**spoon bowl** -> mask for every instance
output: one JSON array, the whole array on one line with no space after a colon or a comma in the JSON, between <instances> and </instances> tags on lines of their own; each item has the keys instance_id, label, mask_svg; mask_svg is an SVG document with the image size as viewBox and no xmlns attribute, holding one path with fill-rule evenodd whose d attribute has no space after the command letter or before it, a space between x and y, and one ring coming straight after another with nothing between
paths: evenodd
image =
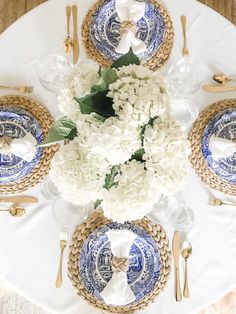
<instances>
[{"instance_id":1,"label":"spoon bowl","mask_svg":"<svg viewBox=\"0 0 236 314\"><path fill-rule=\"evenodd\" d=\"M185 241L182 246L181 249L181 254L185 261L185 272L184 289L183 294L185 298L189 298L190 295L188 281L188 272L187 261L190 256L191 256L192 252L192 247L189 241Z\"/></svg>"}]
</instances>

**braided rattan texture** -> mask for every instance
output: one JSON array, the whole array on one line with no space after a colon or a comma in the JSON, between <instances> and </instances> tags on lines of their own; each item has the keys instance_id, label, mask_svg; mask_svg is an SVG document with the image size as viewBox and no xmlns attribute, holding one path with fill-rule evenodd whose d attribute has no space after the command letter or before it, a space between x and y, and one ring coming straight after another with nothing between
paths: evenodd
<instances>
[{"instance_id":1,"label":"braided rattan texture","mask_svg":"<svg viewBox=\"0 0 236 314\"><path fill-rule=\"evenodd\" d=\"M203 111L195 122L193 126L189 135L189 139L191 144L191 151L190 160L196 172L203 182L207 184L211 188L218 190L226 194L232 195L236 195L236 184L232 184L222 179L213 172L208 166L206 161L204 160L202 152L202 136L205 128L212 118L217 114L225 110L225 109L236 108L236 99L228 99L221 101L217 102L211 105Z\"/></svg>"},{"instance_id":2,"label":"braided rattan texture","mask_svg":"<svg viewBox=\"0 0 236 314\"><path fill-rule=\"evenodd\" d=\"M168 239L165 232L160 225L156 225L146 218L139 220L133 222L134 224L143 229L151 235L156 243L160 253L161 263L161 268L160 277L153 291L138 303L131 305L119 307L105 304L105 303L99 300L89 293L84 286L80 276L79 262L80 260L80 252L85 240L88 238L89 234L96 230L97 228L112 221L105 218L101 210L94 213L86 222L78 226L73 235L70 250L68 266L68 275L79 296L83 297L88 303L106 313L133 313L139 310L146 308L150 303L154 302L159 293L165 288L171 269L171 256Z\"/></svg>"},{"instance_id":3,"label":"braided rattan texture","mask_svg":"<svg viewBox=\"0 0 236 314\"><path fill-rule=\"evenodd\" d=\"M19 193L24 191L35 185L42 180L43 177L48 174L50 167L50 162L59 146L54 145L49 147L44 148L42 157L32 172L26 176L22 179L16 182L7 184L0 184L0 194L4 195L11 194ZM53 119L51 115L47 109L34 100L30 98L22 96L8 95L10 96L6 96L0 97L0 106L15 106L24 109L33 115L38 122L41 128L43 133L43 137L45 138L53 124Z\"/></svg>"},{"instance_id":4,"label":"braided rattan texture","mask_svg":"<svg viewBox=\"0 0 236 314\"><path fill-rule=\"evenodd\" d=\"M155 54L149 59L144 61L143 64L154 70L155 69L160 67L165 64L169 57L172 49L173 44L174 34L172 22L170 16L166 10L155 0L148 0L156 7L157 7L164 20L165 26L165 31L164 35L163 42ZM82 39L84 43L88 56L93 59L101 65L105 67L110 67L113 61L108 59L100 52L96 48L96 47L92 41L90 35L90 27L93 16L96 10L103 5L106 0L99 0L90 8L83 22L82 29Z\"/></svg>"}]
</instances>

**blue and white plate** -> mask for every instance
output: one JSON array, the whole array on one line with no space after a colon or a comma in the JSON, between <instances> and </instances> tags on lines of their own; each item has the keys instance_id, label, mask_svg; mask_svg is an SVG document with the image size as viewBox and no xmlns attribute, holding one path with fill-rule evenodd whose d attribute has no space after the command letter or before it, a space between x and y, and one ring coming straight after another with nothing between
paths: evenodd
<instances>
[{"instance_id":1,"label":"blue and white plate","mask_svg":"<svg viewBox=\"0 0 236 314\"><path fill-rule=\"evenodd\" d=\"M42 131L38 123L32 114L23 109L17 107L11 106L0 106L0 137L5 136L9 136L13 138L20 138L24 137L27 132L30 132L36 139L38 143L42 142L43 138ZM42 155L43 148L38 148L36 154L31 162L27 162L20 158L14 155L10 155L0 154L0 184L5 184L15 182L21 179L32 171L38 163Z\"/></svg>"},{"instance_id":2,"label":"blue and white plate","mask_svg":"<svg viewBox=\"0 0 236 314\"><path fill-rule=\"evenodd\" d=\"M215 136L232 140L236 138L236 108L232 109L227 109L219 113L214 117L210 121L204 130L202 140L202 150L203 156L206 161L208 165L215 173L218 176L222 179L232 184L236 184L236 152L232 155L227 158L223 158L219 160L215 160L211 152L209 147L209 143L211 136L215 135Z\"/></svg>"},{"instance_id":3,"label":"blue and white plate","mask_svg":"<svg viewBox=\"0 0 236 314\"><path fill-rule=\"evenodd\" d=\"M115 6L115 0L106 0L103 5L96 10L93 16L90 27L90 34L91 40L94 44L97 50L101 53L108 59L113 61L119 58L121 55L115 51L121 38L120 31L121 24L118 17ZM158 8L154 6L151 2L143 0L139 2L145 2L145 16L137 22L138 31L137 34L137 38L141 39L147 46L146 50L138 55L140 59L145 60L150 58L157 52L164 40L165 28L165 22Z\"/></svg>"},{"instance_id":4,"label":"blue and white plate","mask_svg":"<svg viewBox=\"0 0 236 314\"><path fill-rule=\"evenodd\" d=\"M112 277L113 272L111 266L112 255L110 242L107 237L106 232L110 230L120 230L125 229L133 231L137 236L131 248L129 258L129 269L127 273L128 282L136 298L133 304L141 300L153 290L160 276L160 272L161 264L159 252L155 242L151 236L147 232L133 224L129 223L120 224L118 223L110 223L99 228L89 235L81 250L80 259L80 275L86 289L99 300L103 300L100 294Z\"/></svg>"}]
</instances>

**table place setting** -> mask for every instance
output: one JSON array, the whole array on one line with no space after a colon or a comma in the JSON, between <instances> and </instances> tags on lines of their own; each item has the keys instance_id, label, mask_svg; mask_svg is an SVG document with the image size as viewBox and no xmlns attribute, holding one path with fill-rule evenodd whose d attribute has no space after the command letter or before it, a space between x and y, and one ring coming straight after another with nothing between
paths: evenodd
<instances>
[{"instance_id":1,"label":"table place setting","mask_svg":"<svg viewBox=\"0 0 236 314\"><path fill-rule=\"evenodd\" d=\"M236 98L216 100L213 104L208 104L207 92L213 93L234 91L234 76L216 72L210 77L215 85L205 85L204 81L209 77L208 64L195 53L193 42L200 29L193 31L191 13L183 8L174 16L171 12L175 10L167 0L161 3L156 0L100 0L87 3L63 1L58 8L53 7L57 0L44 5L55 9L59 32L60 48L47 48L44 54L40 51L34 70L38 81L32 86L0 86L0 89L13 89L20 95L4 95L0 97L0 205L0 216L19 217L29 237L34 237L34 231L29 226L33 218L26 220L31 214L25 206L38 205L33 212L46 223L40 225L43 245L47 236L53 233L49 255L40 257L56 272L44 281L54 300L67 303L73 298L74 310L58 310L58 314L75 314L83 298L86 314L92 306L94 313L132 313L150 310L152 314L157 311L159 304L171 304L174 313L187 313L186 309L198 298L196 286L196 272L200 249L197 234L206 221L194 201L198 190L187 196L187 192L194 183L211 195L208 200L199 200L205 207L207 218L214 211L226 216L236 205ZM47 100L47 94L54 97L55 102L40 102L39 90ZM198 95L204 95L204 107L199 106ZM55 119L49 112L55 106L58 113ZM170 55L177 52L181 57L175 62ZM21 194L32 188L29 195ZM216 197L211 191L222 193ZM20 94L32 94L30 98ZM35 244L30 250L34 254ZM47 205L47 211L40 210ZM48 259L53 254L54 260Z\"/></svg>"}]
</instances>

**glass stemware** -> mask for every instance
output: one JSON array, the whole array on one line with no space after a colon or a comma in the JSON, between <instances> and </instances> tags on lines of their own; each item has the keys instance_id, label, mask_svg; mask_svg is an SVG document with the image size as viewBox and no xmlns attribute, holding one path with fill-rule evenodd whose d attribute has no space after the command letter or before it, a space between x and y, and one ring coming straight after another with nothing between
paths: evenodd
<instances>
[{"instance_id":1,"label":"glass stemware","mask_svg":"<svg viewBox=\"0 0 236 314\"><path fill-rule=\"evenodd\" d=\"M40 59L37 66L37 72L39 80L41 84L44 88L50 92L55 93L57 93L59 89L61 84L64 80L66 76L70 73L73 68L73 65L63 56L59 54L53 53L52 53L43 58Z\"/></svg>"},{"instance_id":2,"label":"glass stemware","mask_svg":"<svg viewBox=\"0 0 236 314\"><path fill-rule=\"evenodd\" d=\"M183 57L176 63L171 66L168 72L168 82L170 86L170 93L176 98L183 97L189 94L193 94L197 92L200 88L205 78L206 74L206 68L204 64L198 59L190 56Z\"/></svg>"},{"instance_id":3,"label":"glass stemware","mask_svg":"<svg viewBox=\"0 0 236 314\"><path fill-rule=\"evenodd\" d=\"M170 223L176 230L182 231L186 231L190 229L193 225L194 221L194 215L192 209L187 205L182 196L180 192L172 196L166 197L163 196L157 204L153 208L151 212L146 216L150 219L157 223L166 224Z\"/></svg>"}]
</instances>

